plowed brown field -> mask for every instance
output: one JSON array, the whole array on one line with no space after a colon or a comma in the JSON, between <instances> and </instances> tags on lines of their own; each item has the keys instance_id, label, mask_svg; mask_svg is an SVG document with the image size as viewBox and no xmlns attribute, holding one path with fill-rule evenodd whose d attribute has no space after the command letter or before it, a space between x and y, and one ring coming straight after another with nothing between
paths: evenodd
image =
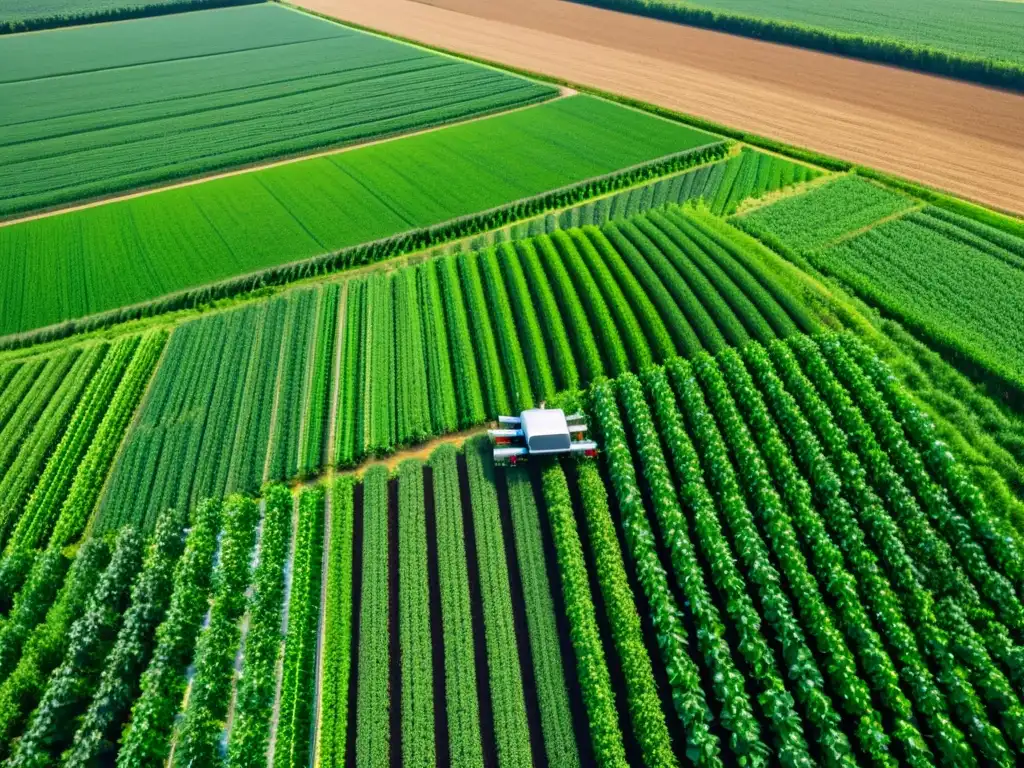
<instances>
[{"instance_id":1,"label":"plowed brown field","mask_svg":"<svg viewBox=\"0 0 1024 768\"><path fill-rule=\"evenodd\" d=\"M303 6L331 16L467 54L612 91L904 176L1003 209L1024 214L1024 97L974 85L760 41L620 14L557 0L297 0Z\"/></svg>"}]
</instances>

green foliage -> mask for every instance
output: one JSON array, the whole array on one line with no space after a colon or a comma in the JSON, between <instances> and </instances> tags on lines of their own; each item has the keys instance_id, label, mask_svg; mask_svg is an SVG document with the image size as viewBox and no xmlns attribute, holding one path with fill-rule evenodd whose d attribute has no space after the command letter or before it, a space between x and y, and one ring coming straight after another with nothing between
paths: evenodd
<instances>
[{"instance_id":1,"label":"green foliage","mask_svg":"<svg viewBox=\"0 0 1024 768\"><path fill-rule=\"evenodd\" d=\"M426 356L427 389L430 408L430 424L429 431L433 434L442 434L456 430L458 423L458 407L452 369L451 346L448 339L444 308L436 272L428 263L416 268L419 304L422 309L422 342Z\"/></svg>"},{"instance_id":2,"label":"green foliage","mask_svg":"<svg viewBox=\"0 0 1024 768\"><path fill-rule=\"evenodd\" d=\"M302 491L299 501L297 532L291 568L291 590L288 603L288 621L282 669L280 705L273 758L274 768L295 768L306 765L310 754L316 686L316 657L319 626L323 549L325 490L321 485Z\"/></svg>"},{"instance_id":3,"label":"green foliage","mask_svg":"<svg viewBox=\"0 0 1024 768\"><path fill-rule=\"evenodd\" d=\"M490 690L498 757L503 766L527 766L532 764L529 730L515 631L509 577L492 462L486 441L474 440L466 444L466 461L479 573Z\"/></svg>"},{"instance_id":4,"label":"green foliage","mask_svg":"<svg viewBox=\"0 0 1024 768\"><path fill-rule=\"evenodd\" d=\"M480 376L474 352L474 343L471 334L464 293L459 278L454 257L430 261L424 268L436 272L443 293L445 313L453 362L453 374L458 406L458 421L460 428L481 422L486 418L483 394L480 385Z\"/></svg>"},{"instance_id":5,"label":"green foliage","mask_svg":"<svg viewBox=\"0 0 1024 768\"><path fill-rule=\"evenodd\" d=\"M390 759L390 702L389 687L390 653L390 600L398 598L390 594L388 559L389 544L388 473L385 467L378 465L367 470L363 482L363 504L362 511L363 543L357 671L355 762L358 768L386 765Z\"/></svg>"},{"instance_id":6,"label":"green foliage","mask_svg":"<svg viewBox=\"0 0 1024 768\"><path fill-rule=\"evenodd\" d=\"M575 390L579 388L580 379L566 327L563 322L551 284L541 265L536 249L530 239L516 242L516 251L530 287L529 299L536 303L538 313L544 320L543 326L547 348L559 386L564 390ZM510 272L514 271L512 256L505 256ZM515 284L514 275L509 282Z\"/></svg>"},{"instance_id":7,"label":"green foliage","mask_svg":"<svg viewBox=\"0 0 1024 768\"><path fill-rule=\"evenodd\" d=\"M323 286L319 294L316 331L313 353L308 365L303 433L297 469L299 476L307 477L317 473L324 464L324 447L329 419L332 374L334 370L336 337L339 312L340 286L334 282Z\"/></svg>"},{"instance_id":8,"label":"green foliage","mask_svg":"<svg viewBox=\"0 0 1024 768\"><path fill-rule=\"evenodd\" d=\"M39 703L52 672L62 661L69 646L71 626L84 614L110 559L110 551L106 543L100 539L92 539L82 545L55 601L47 610L45 620L34 629L24 642L20 657L12 671L4 676L0 691L0 758L9 758L15 737L21 734L28 718Z\"/></svg>"},{"instance_id":9,"label":"green foliage","mask_svg":"<svg viewBox=\"0 0 1024 768\"><path fill-rule=\"evenodd\" d=\"M346 304L342 358L336 419L336 443L334 447L334 462L337 467L351 466L363 450L362 414L359 409L361 386L363 380L362 367L365 363L366 281L358 279L353 279L346 282Z\"/></svg>"},{"instance_id":10,"label":"green foliage","mask_svg":"<svg viewBox=\"0 0 1024 768\"><path fill-rule=\"evenodd\" d=\"M0 625L0 680L5 679L18 663L25 643L35 629L44 619L47 611L54 601L64 581L70 563L68 557L59 549L49 549L34 560L24 585L13 597L13 606L5 622Z\"/></svg>"},{"instance_id":11,"label":"green foliage","mask_svg":"<svg viewBox=\"0 0 1024 768\"><path fill-rule=\"evenodd\" d=\"M0 34L17 33L154 16L215 8L252 4L259 0L142 0L134 5L124 4L123 0L106 0L100 3L84 3L79 0L18 0L9 4L6 11L7 18L0 23Z\"/></svg>"},{"instance_id":12,"label":"green foliage","mask_svg":"<svg viewBox=\"0 0 1024 768\"><path fill-rule=\"evenodd\" d=\"M325 768L344 768L347 743L348 711L353 615L353 590L354 480L351 475L342 475L335 480L331 498L330 538L329 542L324 626L320 713L320 725L317 744L318 763ZM271 704L273 693L268 684L266 701Z\"/></svg>"},{"instance_id":13,"label":"green foliage","mask_svg":"<svg viewBox=\"0 0 1024 768\"><path fill-rule=\"evenodd\" d=\"M633 592L629 585L622 553L608 505L607 491L595 463L583 463L577 470L577 481L597 578L616 650L626 684L626 698L634 735L641 749L645 764L649 766L671 768L678 765L678 760L672 749L665 717L658 694L650 657L644 644L641 624ZM553 516L560 510L549 502L549 515ZM556 485L556 478L546 479L550 486ZM572 517L563 521L567 526Z\"/></svg>"},{"instance_id":14,"label":"green foliage","mask_svg":"<svg viewBox=\"0 0 1024 768\"><path fill-rule=\"evenodd\" d=\"M88 382L70 417L52 414L48 417L55 422L54 426L65 431L36 480L33 471L37 466L27 470L18 490L8 486L6 503L0 507L0 516L4 516L11 506L22 506L27 481L33 480L35 489L24 505L7 545L7 550L19 547L37 547L49 538L56 516L72 482L75 470L88 448L139 343L139 336L126 336L114 343L100 365ZM45 454L35 451L24 451L19 461L23 466L31 461L31 453L35 453L37 457ZM46 442L42 445L44 452L50 443Z\"/></svg>"},{"instance_id":15,"label":"green foliage","mask_svg":"<svg viewBox=\"0 0 1024 768\"><path fill-rule=\"evenodd\" d=\"M276 157L428 127L546 99L554 93L550 87L423 51L270 5L140 20L127 24L90 26L24 38L0 39L10 64L3 75L5 83L31 83L33 97L9 112L16 124L0 152L0 175L6 190L0 211L4 215L163 182ZM49 148L57 140L78 158L74 170L62 165ZM151 102L137 95L156 86L175 99ZM84 72L91 76L74 88L63 76ZM201 154L194 151L197 141L205 147ZM322 224L314 237L331 228ZM144 65L161 63L157 72Z\"/></svg>"},{"instance_id":16,"label":"green foliage","mask_svg":"<svg viewBox=\"0 0 1024 768\"><path fill-rule=\"evenodd\" d=\"M250 566L260 508L252 501L235 495L225 500L223 512L224 528L221 538L219 558L214 574L213 599L209 612L209 622L198 637L193 662L195 673L190 685L187 705L175 737L174 765L214 765L220 762L220 740L231 698L235 656L240 642L241 629L240 622L246 607L246 593L250 580Z\"/></svg>"},{"instance_id":17,"label":"green foliage","mask_svg":"<svg viewBox=\"0 0 1024 768\"><path fill-rule=\"evenodd\" d=\"M449 445L434 450L429 460L433 480L437 554L445 666L445 687L451 764L473 768L482 768L483 760L474 656L473 629L462 503L460 492L456 450Z\"/></svg>"},{"instance_id":18,"label":"green foliage","mask_svg":"<svg viewBox=\"0 0 1024 768\"><path fill-rule=\"evenodd\" d=\"M485 295L480 268L481 255L477 251L450 257L457 262L466 301L465 305L473 340L473 347L476 351L487 414L492 418L510 412L511 406L503 374L504 367L492 321L501 323L503 318L493 315ZM503 319L512 322L507 316Z\"/></svg>"},{"instance_id":19,"label":"green foliage","mask_svg":"<svg viewBox=\"0 0 1024 768\"><path fill-rule=\"evenodd\" d=\"M157 629L166 615L171 599L176 565L185 545L184 532L187 516L172 509L161 515L144 559L139 577L132 585L130 606L124 614L117 638L104 662L101 677L91 695L89 707L79 721L71 746L62 758L67 764L88 765L103 761L112 761L117 752L121 730L139 693L140 677L148 665L157 644Z\"/></svg>"},{"instance_id":20,"label":"green foliage","mask_svg":"<svg viewBox=\"0 0 1024 768\"><path fill-rule=\"evenodd\" d=\"M285 569L291 545L293 498L286 486L274 484L264 489L263 497L265 504L259 544L258 560L253 579L253 591L248 601L249 627L245 638L240 681L237 685L237 696L227 755L227 765L233 768L266 768L270 736L271 720L277 681L276 673L283 637L281 620L285 594Z\"/></svg>"},{"instance_id":21,"label":"green foliage","mask_svg":"<svg viewBox=\"0 0 1024 768\"><path fill-rule=\"evenodd\" d=\"M417 289L415 269L409 268L396 273L393 279L395 324L396 372L398 391L397 414L397 438L399 443L404 444L422 441L431 433L430 409L427 383L427 367L422 323L427 311L422 311Z\"/></svg>"},{"instance_id":22,"label":"green foliage","mask_svg":"<svg viewBox=\"0 0 1024 768\"><path fill-rule=\"evenodd\" d=\"M595 760L599 766L627 766L621 733L615 708L615 698L601 641L582 548L576 526L564 472L559 465L554 464L543 471L542 486L553 538L576 661L577 671L587 712ZM510 479L510 497L515 493L515 485L521 486L520 495L530 490L528 478ZM549 752L552 765L561 765L575 757L575 763L579 760L573 743L573 755L562 755L557 763ZM513 498L513 511L517 504Z\"/></svg>"},{"instance_id":23,"label":"green foliage","mask_svg":"<svg viewBox=\"0 0 1024 768\"><path fill-rule=\"evenodd\" d=\"M493 325L503 366L507 372L510 405L519 411L534 407L534 398L523 348L519 340L515 324L515 318L507 289L500 269L496 252L492 249L481 254L479 264L486 289L487 304L494 321Z\"/></svg>"},{"instance_id":24,"label":"green foliage","mask_svg":"<svg viewBox=\"0 0 1024 768\"><path fill-rule=\"evenodd\" d=\"M175 568L172 593L166 616L156 631L156 644L149 665L141 677L140 692L132 706L130 719L121 736L121 748L117 758L117 768L135 768L164 765L169 753L173 723L186 687L185 675L208 603L213 565L221 524L221 504L207 499L193 511L184 551Z\"/></svg>"},{"instance_id":25,"label":"green foliage","mask_svg":"<svg viewBox=\"0 0 1024 768\"><path fill-rule=\"evenodd\" d=\"M499 249L499 260L516 324L518 340L529 370L531 384L538 402L546 402L556 395L557 387L545 344L543 326L553 322L557 316L542 315L546 323L542 324L528 286L527 281L519 255L511 244L502 244ZM548 297L553 299L548 290ZM571 362L571 351L568 358Z\"/></svg>"},{"instance_id":26,"label":"green foliage","mask_svg":"<svg viewBox=\"0 0 1024 768\"><path fill-rule=\"evenodd\" d=\"M736 222L749 232L758 236L764 233L801 252L825 247L881 220L914 208L915 200L857 176L845 175L802 194L785 198L740 217Z\"/></svg>"},{"instance_id":27,"label":"green foliage","mask_svg":"<svg viewBox=\"0 0 1024 768\"><path fill-rule=\"evenodd\" d=\"M559 262L552 253L549 258L548 268L557 272L565 272L587 315L590 326L600 347L605 368L611 375L617 375L630 369L630 360L606 301L593 277L567 233L559 230L550 236L557 249ZM591 376L600 375L600 370L596 369Z\"/></svg>"},{"instance_id":28,"label":"green foliage","mask_svg":"<svg viewBox=\"0 0 1024 768\"><path fill-rule=\"evenodd\" d=\"M521 469L510 468L505 473L516 556L521 578L528 632L546 754L551 765L571 767L581 763L572 727L572 717L560 650L554 603L544 555L540 516L529 476ZM601 744L607 737L602 732L595 740ZM621 738L616 725L614 734Z\"/></svg>"},{"instance_id":29,"label":"green foliage","mask_svg":"<svg viewBox=\"0 0 1024 768\"><path fill-rule=\"evenodd\" d=\"M533 244L540 257L541 269L546 275L558 301L559 311L567 330L571 335L577 358L576 366L581 382L591 381L603 375L604 369L594 332L588 319L580 297L566 268L561 257L548 236L541 235L533 239Z\"/></svg>"},{"instance_id":30,"label":"green foliage","mask_svg":"<svg viewBox=\"0 0 1024 768\"><path fill-rule=\"evenodd\" d=\"M613 382L601 381L592 386L592 410L596 417L611 484L618 500L624 538L633 563L637 579L650 607L650 619L657 637L660 656L668 676L674 708L685 729L687 741L684 753L694 764L719 767L723 764L719 739L709 728L712 717L701 682L699 670L688 651L688 634L683 623L683 615L670 588L668 576L658 556L654 536L641 495L631 453L615 396L615 388Z\"/></svg>"},{"instance_id":31,"label":"green foliage","mask_svg":"<svg viewBox=\"0 0 1024 768\"><path fill-rule=\"evenodd\" d=\"M115 642L126 610L130 604L132 586L142 560L143 543L138 534L130 528L124 528L118 536L112 558L80 614L70 628L62 661L54 670L42 689L40 699L20 739L12 745L8 765L22 768L50 766L59 759L62 751L71 744L76 723L99 679L104 661Z\"/></svg>"},{"instance_id":32,"label":"green foliage","mask_svg":"<svg viewBox=\"0 0 1024 768\"><path fill-rule=\"evenodd\" d=\"M724 155L725 147L716 137L588 96L574 96L538 106L325 157L319 157L71 212L62 217L28 221L0 229L0 258L8 273L0 293L0 336L54 325L58 327L6 341L19 346L181 308L416 251L534 216ZM512 88L511 104L548 95L549 88L500 75L490 68L477 75ZM588 147L586 155L565 152L560 143L568 133ZM103 258L88 258L88 243L103 243ZM199 57L194 61L204 79L214 71ZM424 185L448 191L444 198L423 194ZM435 68L460 66L425 54ZM99 287L86 295L76 285L81 279ZM119 281L105 280L110 265L117 265ZM320 68L338 56L311 57ZM144 67L124 67L114 73L149 71ZM416 174L396 174L392 168L417 168ZM355 53L359 48L342 36L344 49ZM244 134L231 124L230 141ZM332 121L341 110L328 110L324 119ZM306 120L306 112L296 111L289 119ZM129 144L140 158L153 155ZM264 72L248 62L245 72ZM290 19L304 16L276 9ZM42 252L30 243L50 243ZM79 103L62 97L55 104ZM417 55L402 45L403 56ZM337 216L342 205L351 215ZM515 140L527 133L529 143ZM64 164L62 174L76 170ZM62 59L59 49L49 58Z\"/></svg>"},{"instance_id":33,"label":"green foliage","mask_svg":"<svg viewBox=\"0 0 1024 768\"><path fill-rule=\"evenodd\" d=\"M956 237L925 224L926 217L907 217L882 224L836 246L807 254L814 267L837 278L943 352L956 364L977 371L1016 404L1024 400L1024 331L1019 323L1007 322L1007 318L1020 316L1024 309L1024 270L1007 262L1011 254L1006 250L1004 258L995 258L991 252L995 245L979 248L965 236Z\"/></svg>"},{"instance_id":34,"label":"green foliage","mask_svg":"<svg viewBox=\"0 0 1024 768\"><path fill-rule=\"evenodd\" d=\"M399 643L401 663L401 752L403 765L428 767L436 764L435 753L429 575L427 559L427 539L423 468L420 461L409 459L398 466L398 561Z\"/></svg>"}]
</instances>

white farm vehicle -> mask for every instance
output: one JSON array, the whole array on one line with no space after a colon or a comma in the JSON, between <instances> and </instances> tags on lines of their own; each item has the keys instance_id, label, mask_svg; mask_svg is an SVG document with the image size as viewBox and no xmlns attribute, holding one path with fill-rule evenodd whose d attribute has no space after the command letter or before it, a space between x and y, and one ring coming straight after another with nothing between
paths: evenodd
<instances>
[{"instance_id":1,"label":"white farm vehicle","mask_svg":"<svg viewBox=\"0 0 1024 768\"><path fill-rule=\"evenodd\" d=\"M493 453L494 463L499 466L508 465L513 466L533 456L567 454L582 457L594 457L597 453L597 443L591 440L576 439L588 431L581 414L566 416L561 409L530 409L522 412L518 417L500 416L498 421L501 428L489 430L489 435L494 446Z\"/></svg>"}]
</instances>

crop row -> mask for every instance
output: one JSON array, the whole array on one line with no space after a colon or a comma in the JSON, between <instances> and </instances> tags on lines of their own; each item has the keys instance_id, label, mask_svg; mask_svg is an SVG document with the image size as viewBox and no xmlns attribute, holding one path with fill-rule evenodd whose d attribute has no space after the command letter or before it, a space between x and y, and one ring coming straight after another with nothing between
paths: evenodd
<instances>
[{"instance_id":1,"label":"crop row","mask_svg":"<svg viewBox=\"0 0 1024 768\"><path fill-rule=\"evenodd\" d=\"M521 469L510 469L505 473L516 558L521 579L530 648L546 754L550 764L569 767L580 765L580 758L573 731L568 692L559 641L556 616L550 579L544 557L543 541L540 515L529 476ZM612 737L615 743L621 744L621 736L616 730Z\"/></svg>"},{"instance_id":2,"label":"crop row","mask_svg":"<svg viewBox=\"0 0 1024 768\"><path fill-rule=\"evenodd\" d=\"M425 498L422 465L416 460L407 460L398 467L398 576L399 644L401 663L401 752L403 765L418 766L433 766L435 762L432 651L430 616L431 605L429 583Z\"/></svg>"},{"instance_id":3,"label":"crop row","mask_svg":"<svg viewBox=\"0 0 1024 768\"><path fill-rule=\"evenodd\" d=\"M716 708L680 709L681 691L672 691L692 746L703 745L702 760L718 761L717 745L709 734L697 742L713 716L728 736L728 752L749 762L778 759L787 764L854 765L863 757L876 765L948 763L1010 765L1020 758L1024 732L1014 640L1021 619L1017 577L1021 553L1005 522L991 513L962 465L934 436L934 427L864 344L847 336L797 337L765 347L756 344L650 369L641 382L631 375L593 387L591 399L638 584L645 592L670 681L678 684L689 667L688 696L714 697ZM674 619L678 657L660 628ZM655 515L664 549L657 549L648 513ZM722 632L718 611L728 614L734 632ZM695 627L696 642L688 645L685 627ZM674 606L675 590L685 597L685 608ZM667 565L677 577L670 586Z\"/></svg>"},{"instance_id":4,"label":"crop row","mask_svg":"<svg viewBox=\"0 0 1024 768\"><path fill-rule=\"evenodd\" d=\"M560 466L552 465L543 471L542 486L550 523L570 631L576 658L576 666L588 718L595 759L600 766L627 766L615 706L615 698L597 624L597 616L591 595L582 545L577 530L565 476ZM574 762L578 764L579 757L573 754Z\"/></svg>"},{"instance_id":5,"label":"crop row","mask_svg":"<svg viewBox=\"0 0 1024 768\"><path fill-rule=\"evenodd\" d=\"M291 568L291 590L288 602L288 620L282 668L280 701L273 759L274 768L296 768L307 764L310 752L316 685L317 653L320 611L325 500L325 491L322 485L303 491L298 503L298 524Z\"/></svg>"},{"instance_id":6,"label":"crop row","mask_svg":"<svg viewBox=\"0 0 1024 768\"><path fill-rule=\"evenodd\" d=\"M390 592L389 569L388 473L386 467L376 466L367 471L363 484L362 528L363 542L358 646L356 710L352 715L356 718L354 753L356 766L362 767L386 765L390 759L390 718L391 704L389 692L390 650L390 602L396 598Z\"/></svg>"},{"instance_id":7,"label":"crop row","mask_svg":"<svg viewBox=\"0 0 1024 768\"><path fill-rule=\"evenodd\" d=\"M176 729L171 758L172 765L214 764L220 756L221 740L232 692L235 659L241 636L241 620L246 608L246 591L249 585L252 554L255 545L259 511L255 503L238 495L226 500L223 513L224 527L217 564L214 574L213 596L206 625L197 639L193 662L195 673L190 683L182 720Z\"/></svg>"},{"instance_id":8,"label":"crop row","mask_svg":"<svg viewBox=\"0 0 1024 768\"><path fill-rule=\"evenodd\" d=\"M451 764L479 768L484 765L481 737L480 711L474 660L473 623L464 521L456 452L453 446L442 446L431 455L429 463L432 472L440 602L443 635L446 701Z\"/></svg>"},{"instance_id":9,"label":"crop row","mask_svg":"<svg viewBox=\"0 0 1024 768\"><path fill-rule=\"evenodd\" d=\"M316 753L320 765L326 768L342 768L345 763L349 709L349 684L351 672L351 651L353 636L354 483L352 476L344 475L336 480L332 490L329 541L326 555L328 559L321 670L321 695Z\"/></svg>"},{"instance_id":10,"label":"crop row","mask_svg":"<svg viewBox=\"0 0 1024 768\"><path fill-rule=\"evenodd\" d=\"M283 641L281 617L285 599L285 570L291 545L293 500L287 488L274 484L264 491L265 506L260 534L257 566L254 573L252 592L248 600L249 626L244 642L240 683L238 683L234 717L228 744L228 765L234 767L265 768L269 746L271 719L276 691L277 667Z\"/></svg>"},{"instance_id":11,"label":"crop row","mask_svg":"<svg viewBox=\"0 0 1024 768\"><path fill-rule=\"evenodd\" d=\"M117 761L118 768L134 768L165 763L170 752L173 723L187 685L186 673L207 608L212 581L213 564L221 528L221 504L205 500L193 512L190 530L184 552L175 569L174 586L166 616L156 631L156 644L149 665L141 677L138 697L133 704L130 719L123 733Z\"/></svg>"}]
</instances>

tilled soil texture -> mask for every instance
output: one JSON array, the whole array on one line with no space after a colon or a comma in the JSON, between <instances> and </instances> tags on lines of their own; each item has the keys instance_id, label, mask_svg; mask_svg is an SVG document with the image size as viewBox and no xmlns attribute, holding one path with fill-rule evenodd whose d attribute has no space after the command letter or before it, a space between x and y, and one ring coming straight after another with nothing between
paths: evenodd
<instances>
[{"instance_id":1,"label":"tilled soil texture","mask_svg":"<svg viewBox=\"0 0 1024 768\"><path fill-rule=\"evenodd\" d=\"M1007 211L1024 212L1024 97L1007 92L820 53L583 6L561 0L298 0L302 6L334 17L452 50L629 96L863 164L938 187Z\"/></svg>"}]
</instances>

